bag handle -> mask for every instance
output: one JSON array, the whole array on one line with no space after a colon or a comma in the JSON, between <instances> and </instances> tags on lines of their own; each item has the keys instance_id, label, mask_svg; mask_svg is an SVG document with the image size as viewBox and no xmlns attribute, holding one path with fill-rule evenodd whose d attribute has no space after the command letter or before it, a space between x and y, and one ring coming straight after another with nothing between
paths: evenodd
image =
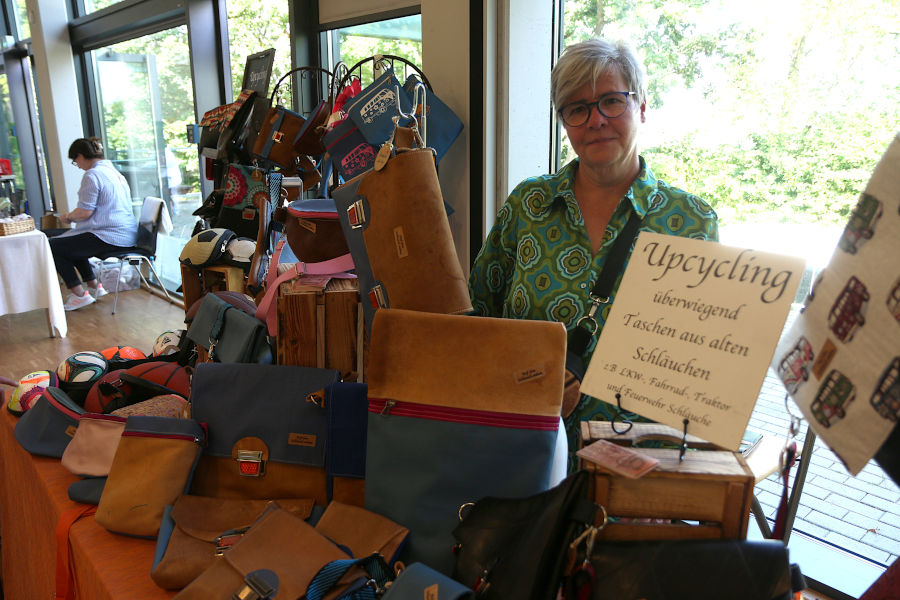
<instances>
[{"instance_id":1,"label":"bag handle","mask_svg":"<svg viewBox=\"0 0 900 600\"><path fill-rule=\"evenodd\" d=\"M340 600L374 600L381 597L387 582L391 580L392 572L380 554L376 553L367 557L358 559L341 559L330 562L323 566L308 585L305 596L305 600L323 600L336 584L352 567L357 566L363 568L369 577L369 581L364 585L345 595L339 596Z\"/></svg>"},{"instance_id":2,"label":"bag handle","mask_svg":"<svg viewBox=\"0 0 900 600\"><path fill-rule=\"evenodd\" d=\"M599 327L595 315L602 304L609 304L613 286L621 271L628 253L641 225L642 219L632 208L628 221L616 239L596 282L589 294L591 307L587 315L581 317L569 335L567 352L573 352L580 357L587 348L591 339Z\"/></svg>"},{"instance_id":3,"label":"bag handle","mask_svg":"<svg viewBox=\"0 0 900 600\"><path fill-rule=\"evenodd\" d=\"M219 307L215 321L209 333L209 344L208 353L210 360L215 360L214 349L218 343L223 331L225 322L225 313L230 309L234 307L229 304L224 302Z\"/></svg>"},{"instance_id":4,"label":"bag handle","mask_svg":"<svg viewBox=\"0 0 900 600\"><path fill-rule=\"evenodd\" d=\"M286 240L280 240L270 261L265 293L255 313L256 318L266 323L269 335L273 336L277 335L277 313L274 302L281 284L304 274L321 275L332 275L336 277L351 278L356 278L347 272L356 268L350 253L332 259L316 263L309 263L299 262L291 269L276 277L272 277L272 273L277 273L277 264Z\"/></svg>"}]
</instances>

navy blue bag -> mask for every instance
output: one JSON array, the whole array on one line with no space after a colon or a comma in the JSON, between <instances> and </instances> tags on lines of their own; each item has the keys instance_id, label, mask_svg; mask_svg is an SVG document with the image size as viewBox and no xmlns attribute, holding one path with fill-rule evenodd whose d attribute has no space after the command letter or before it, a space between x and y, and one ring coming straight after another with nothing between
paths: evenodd
<instances>
[{"instance_id":1,"label":"navy blue bag","mask_svg":"<svg viewBox=\"0 0 900 600\"><path fill-rule=\"evenodd\" d=\"M407 94L403 89L392 70L387 70L353 99L347 110L349 117L356 125L367 142L377 147L386 141L393 133L395 126L392 117L399 116L398 104L403 113L409 114L411 107L411 102ZM399 98L397 93L399 89Z\"/></svg>"},{"instance_id":2,"label":"navy blue bag","mask_svg":"<svg viewBox=\"0 0 900 600\"><path fill-rule=\"evenodd\" d=\"M439 98L430 90L425 94L426 116L425 123L426 145L434 149L436 153L435 163L439 163L449 148L460 134L464 125L454 112ZM417 75L413 74L408 77L403 89L409 97L413 97L413 90L420 81Z\"/></svg>"},{"instance_id":3,"label":"navy blue bag","mask_svg":"<svg viewBox=\"0 0 900 600\"><path fill-rule=\"evenodd\" d=\"M60 458L73 437L78 424L78 417L85 412L83 408L75 403L62 389L47 386L31 408L22 415L15 425L14 436L23 448L31 454Z\"/></svg>"}]
</instances>

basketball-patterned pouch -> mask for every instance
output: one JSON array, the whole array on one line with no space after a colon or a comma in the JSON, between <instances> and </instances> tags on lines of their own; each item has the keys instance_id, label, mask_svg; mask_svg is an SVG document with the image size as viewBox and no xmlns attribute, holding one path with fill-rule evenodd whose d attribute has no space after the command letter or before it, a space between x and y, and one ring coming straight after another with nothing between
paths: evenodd
<instances>
[{"instance_id":1,"label":"basketball-patterned pouch","mask_svg":"<svg viewBox=\"0 0 900 600\"><path fill-rule=\"evenodd\" d=\"M80 415L84 413L84 409L77 404L61 389L54 387L48 387L29 410L17 422L14 431L15 438L26 451L35 455L61 458L66 448L74 436Z\"/></svg>"},{"instance_id":2,"label":"basketball-patterned pouch","mask_svg":"<svg viewBox=\"0 0 900 600\"><path fill-rule=\"evenodd\" d=\"M58 377L54 371L48 371L44 370L30 373L21 378L13 392L7 405L8 411L16 416L20 416L29 409L31 408L47 387L59 387L59 381Z\"/></svg>"},{"instance_id":3,"label":"basketball-patterned pouch","mask_svg":"<svg viewBox=\"0 0 900 600\"><path fill-rule=\"evenodd\" d=\"M128 369L110 372L98 381L86 396L85 409L91 412L107 414L122 408L147 400L156 396L173 394L186 398L190 396L190 376L186 369L175 362L161 361L144 362Z\"/></svg>"},{"instance_id":4,"label":"basketball-patterned pouch","mask_svg":"<svg viewBox=\"0 0 900 600\"><path fill-rule=\"evenodd\" d=\"M132 416L127 418L94 519L111 532L156 539L165 507L174 503L180 495L187 493L200 452L207 439L204 428L195 420L147 416Z\"/></svg>"},{"instance_id":5,"label":"basketball-patterned pouch","mask_svg":"<svg viewBox=\"0 0 900 600\"><path fill-rule=\"evenodd\" d=\"M78 424L75 434L63 453L61 459L61 465L74 474L83 477L99 477L108 475L120 439L125 426L126 418L118 416L89 413L83 413L78 420Z\"/></svg>"},{"instance_id":6,"label":"basketball-patterned pouch","mask_svg":"<svg viewBox=\"0 0 900 600\"><path fill-rule=\"evenodd\" d=\"M228 243L236 235L233 231L223 228L214 228L199 232L190 238L183 248L179 257L180 262L185 265L195 267L201 267L217 263L225 253Z\"/></svg>"}]
</instances>

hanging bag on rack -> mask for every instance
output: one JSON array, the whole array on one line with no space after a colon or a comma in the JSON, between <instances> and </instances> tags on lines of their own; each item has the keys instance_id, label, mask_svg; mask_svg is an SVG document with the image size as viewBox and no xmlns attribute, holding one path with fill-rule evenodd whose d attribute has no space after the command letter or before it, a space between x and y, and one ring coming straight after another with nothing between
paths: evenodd
<instances>
[{"instance_id":1,"label":"hanging bag on rack","mask_svg":"<svg viewBox=\"0 0 900 600\"><path fill-rule=\"evenodd\" d=\"M303 116L280 105L269 108L252 150L252 156L263 164L274 165L286 169L293 169L299 154L294 148L292 143L299 133L306 120Z\"/></svg>"},{"instance_id":2,"label":"hanging bag on rack","mask_svg":"<svg viewBox=\"0 0 900 600\"><path fill-rule=\"evenodd\" d=\"M354 97L346 111L368 143L379 146L391 137L394 130L393 117L398 114L398 109L405 113L409 113L411 108L411 102L395 75L393 69L389 69L384 72L371 84L364 89L358 96Z\"/></svg>"},{"instance_id":3,"label":"hanging bag on rack","mask_svg":"<svg viewBox=\"0 0 900 600\"><path fill-rule=\"evenodd\" d=\"M259 226L259 212L257 206L258 195L267 198L269 193L265 172L254 166L231 164L228 168L222 192L222 199L219 211L214 222L215 228L223 228L233 231L236 237L255 239Z\"/></svg>"},{"instance_id":4,"label":"hanging bag on rack","mask_svg":"<svg viewBox=\"0 0 900 600\"><path fill-rule=\"evenodd\" d=\"M432 91L428 91L425 97L426 133L426 141L429 147L434 148L436 153L436 163L440 163L441 160L463 129L463 124L454 112ZM415 87L422 82L416 74L411 74L407 79L403 89L411 99L414 95ZM415 107L418 117L421 117L419 106Z\"/></svg>"},{"instance_id":5,"label":"hanging bag on rack","mask_svg":"<svg viewBox=\"0 0 900 600\"><path fill-rule=\"evenodd\" d=\"M323 137L323 142L333 162L338 173L345 181L353 178L372 168L374 164L377 148L368 142L352 119L346 117L333 126Z\"/></svg>"},{"instance_id":6,"label":"hanging bag on rack","mask_svg":"<svg viewBox=\"0 0 900 600\"><path fill-rule=\"evenodd\" d=\"M396 152L394 156L333 191L339 217L356 267L367 325L370 329L376 309L388 307L436 313L457 314L472 311L466 279L459 262L446 213L434 162L434 150L423 148ZM387 143L380 152L390 149Z\"/></svg>"}]
</instances>

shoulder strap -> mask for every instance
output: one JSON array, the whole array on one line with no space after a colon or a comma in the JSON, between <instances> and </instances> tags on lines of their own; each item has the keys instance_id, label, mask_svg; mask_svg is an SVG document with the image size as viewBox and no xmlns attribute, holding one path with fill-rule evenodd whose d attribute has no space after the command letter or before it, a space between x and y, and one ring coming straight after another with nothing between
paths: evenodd
<instances>
[{"instance_id":1,"label":"shoulder strap","mask_svg":"<svg viewBox=\"0 0 900 600\"><path fill-rule=\"evenodd\" d=\"M636 211L632 210L627 223L619 234L610 250L605 263L590 293L591 307L587 316L580 318L575 328L569 333L568 350L579 356L583 354L597 329L598 325L594 316L600 305L609 303L612 289L622 269L632 244L638 232L642 219ZM588 323L594 324L589 327Z\"/></svg>"}]
</instances>

